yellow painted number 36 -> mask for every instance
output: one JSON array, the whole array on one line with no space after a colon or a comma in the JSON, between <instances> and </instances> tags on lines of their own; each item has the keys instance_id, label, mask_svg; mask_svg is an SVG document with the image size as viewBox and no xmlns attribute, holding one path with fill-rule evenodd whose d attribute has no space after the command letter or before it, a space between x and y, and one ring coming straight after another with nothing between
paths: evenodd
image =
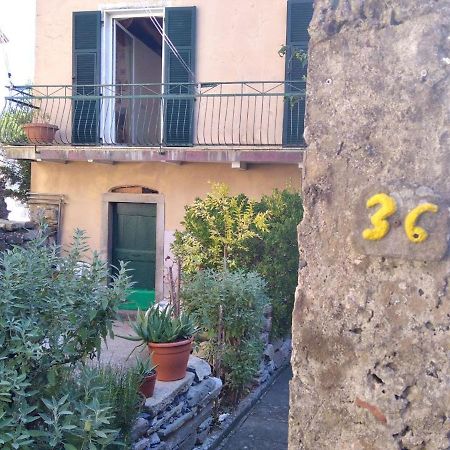
<instances>
[{"instance_id":1,"label":"yellow painted number 36","mask_svg":"<svg viewBox=\"0 0 450 450\"><path fill-rule=\"evenodd\" d=\"M383 239L388 233L390 229L390 225L387 219L397 212L397 205L395 199L388 195L383 193L379 193L371 197L367 200L366 207L371 208L377 205L381 206L370 218L373 227L364 230L362 234L363 238L367 240L377 241ZM426 230L416 225L421 215L427 212L436 213L439 211L439 207L431 203L423 203L418 206L409 212L404 221L404 230L409 240L414 243L420 243L424 241L428 238L428 234Z\"/></svg>"}]
</instances>

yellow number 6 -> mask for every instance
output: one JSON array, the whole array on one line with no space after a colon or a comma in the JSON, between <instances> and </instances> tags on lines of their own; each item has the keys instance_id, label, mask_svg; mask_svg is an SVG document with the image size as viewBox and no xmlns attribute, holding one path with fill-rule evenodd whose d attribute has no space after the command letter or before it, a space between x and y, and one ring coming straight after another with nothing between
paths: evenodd
<instances>
[{"instance_id":1,"label":"yellow number 6","mask_svg":"<svg viewBox=\"0 0 450 450\"><path fill-rule=\"evenodd\" d=\"M397 206L395 200L391 197L384 193L380 193L373 196L367 200L366 207L370 208L379 204L381 207L376 213L371 216L370 220L374 228L364 230L362 234L364 239L373 241L380 240L386 236L389 231L390 227L389 223L386 219L393 215L397 210Z\"/></svg>"},{"instance_id":2,"label":"yellow number 6","mask_svg":"<svg viewBox=\"0 0 450 450\"><path fill-rule=\"evenodd\" d=\"M428 238L428 234L426 230L421 227L416 226L416 223L421 215L426 212L438 213L439 208L437 205L430 203L425 203L420 205L410 211L405 220L404 227L407 236L410 241L414 243L420 243L424 241Z\"/></svg>"}]
</instances>

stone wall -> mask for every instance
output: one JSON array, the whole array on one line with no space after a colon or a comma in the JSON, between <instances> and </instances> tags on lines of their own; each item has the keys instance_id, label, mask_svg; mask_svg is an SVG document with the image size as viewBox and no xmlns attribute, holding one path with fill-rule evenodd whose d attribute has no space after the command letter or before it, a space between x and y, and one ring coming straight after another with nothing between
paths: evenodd
<instances>
[{"instance_id":1,"label":"stone wall","mask_svg":"<svg viewBox=\"0 0 450 450\"><path fill-rule=\"evenodd\" d=\"M300 251L304 266L300 273L293 322L293 380L291 384L290 450L315 449L441 450L450 448L450 363L450 301L448 289L450 272L448 245L448 209L450 202L450 0L316 0L314 17L310 27L311 40L309 54L305 176L303 189L305 216L299 230ZM363 229L371 229L370 216L381 207L366 208L366 202L373 194L384 193L394 199L397 206L388 213L389 232L378 240L368 240L362 236ZM405 230L407 214L418 205L426 202L436 204L438 211L420 216L416 224L428 230L429 238L421 243L411 242L419 236L416 231L409 238Z\"/></svg>"},{"instance_id":2,"label":"stone wall","mask_svg":"<svg viewBox=\"0 0 450 450\"><path fill-rule=\"evenodd\" d=\"M0 219L0 252L11 248L16 245L22 246L37 236L36 224L32 222L19 222L2 219Z\"/></svg>"},{"instance_id":3,"label":"stone wall","mask_svg":"<svg viewBox=\"0 0 450 450\"><path fill-rule=\"evenodd\" d=\"M190 450L204 442L211 428L214 402L219 395L222 388L222 383L220 379L211 376L211 369L208 363L192 355L189 361L187 374L184 379L172 382L156 382L154 395L147 399L143 410L136 422L132 431L132 436L134 443L132 450Z\"/></svg>"}]
</instances>

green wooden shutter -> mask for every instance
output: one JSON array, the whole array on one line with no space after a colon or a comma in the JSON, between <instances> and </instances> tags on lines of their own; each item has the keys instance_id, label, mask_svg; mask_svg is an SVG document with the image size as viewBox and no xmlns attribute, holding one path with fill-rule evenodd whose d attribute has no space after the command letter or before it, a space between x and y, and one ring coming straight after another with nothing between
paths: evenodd
<instances>
[{"instance_id":1,"label":"green wooden shutter","mask_svg":"<svg viewBox=\"0 0 450 450\"><path fill-rule=\"evenodd\" d=\"M73 92L74 98L73 103L72 126L72 140L74 144L94 144L99 142L99 129L100 99L99 101L100 89L98 86L92 86L100 84L100 62L101 40L101 15L100 11L89 11L85 12L73 12ZM98 97L93 100L76 100L76 95L91 96Z\"/></svg>"},{"instance_id":2,"label":"green wooden shutter","mask_svg":"<svg viewBox=\"0 0 450 450\"><path fill-rule=\"evenodd\" d=\"M305 83L302 78L306 75L307 68L297 59L293 57L295 51L301 50L307 51L309 42L308 27L313 15L313 7L312 0L288 0L286 51L286 100L284 118L284 127L283 146L299 146L304 144L303 134L304 130L305 106L305 99L297 100L291 96L305 89Z\"/></svg>"},{"instance_id":3,"label":"green wooden shutter","mask_svg":"<svg viewBox=\"0 0 450 450\"><path fill-rule=\"evenodd\" d=\"M170 98L165 101L164 128L164 136L165 144L169 146L193 146L194 98L185 98L195 92L195 86L186 83L196 83L194 77L183 65L171 49L166 44L165 51L165 82L170 84L165 84L165 93L171 95L180 95L180 98ZM171 7L166 9L165 20L165 31L183 60L193 73L195 73L196 31L196 7Z\"/></svg>"}]
</instances>

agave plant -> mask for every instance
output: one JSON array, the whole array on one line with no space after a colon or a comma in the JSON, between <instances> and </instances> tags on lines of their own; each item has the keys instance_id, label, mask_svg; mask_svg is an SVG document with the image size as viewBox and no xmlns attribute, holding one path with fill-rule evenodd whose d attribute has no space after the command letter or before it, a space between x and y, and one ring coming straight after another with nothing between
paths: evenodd
<instances>
[{"instance_id":1,"label":"agave plant","mask_svg":"<svg viewBox=\"0 0 450 450\"><path fill-rule=\"evenodd\" d=\"M189 316L183 313L178 317L174 317L172 309L169 305L161 310L158 305L154 305L146 311L138 311L136 321L130 324L136 335L134 336L120 336L126 339L134 341L141 341L146 344L149 343L170 343L190 339L198 330Z\"/></svg>"}]
</instances>

